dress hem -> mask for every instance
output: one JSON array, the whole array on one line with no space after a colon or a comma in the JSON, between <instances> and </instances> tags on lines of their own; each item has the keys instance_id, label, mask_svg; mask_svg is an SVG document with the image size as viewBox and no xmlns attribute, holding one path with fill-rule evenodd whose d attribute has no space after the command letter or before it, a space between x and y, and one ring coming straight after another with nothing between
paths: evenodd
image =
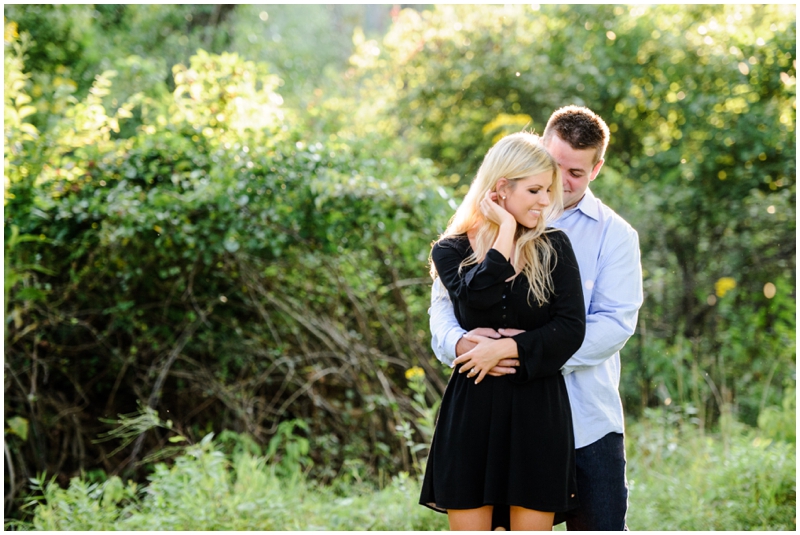
<instances>
[{"instance_id":1,"label":"dress hem","mask_svg":"<svg viewBox=\"0 0 800 535\"><path fill-rule=\"evenodd\" d=\"M578 503L572 506L564 507L565 506L541 508L531 507L514 503L509 504L505 503L485 503L471 507L452 507L448 508L439 506L432 502L424 502L420 501L419 504L429 508L437 512L445 514L447 513L448 509L459 510L466 510L475 509L486 506L499 506L504 507L516 506L543 512L564 513L571 511L579 507Z\"/></svg>"}]
</instances>

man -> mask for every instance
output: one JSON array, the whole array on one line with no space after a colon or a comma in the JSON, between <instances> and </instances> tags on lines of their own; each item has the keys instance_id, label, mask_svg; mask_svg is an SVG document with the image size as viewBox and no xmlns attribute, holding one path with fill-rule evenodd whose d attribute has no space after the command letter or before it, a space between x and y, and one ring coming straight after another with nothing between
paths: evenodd
<instances>
[{"instance_id":1,"label":"man","mask_svg":"<svg viewBox=\"0 0 800 535\"><path fill-rule=\"evenodd\" d=\"M564 230L572 242L581 272L587 317L586 335L582 346L563 367L573 418L580 507L562 517L557 514L557 523L566 520L568 530L625 530L628 492L625 473L624 424L622 405L618 390L620 377L620 350L635 331L639 309L643 300L638 234L630 225L593 195L588 186L597 176L604 162L604 155L609 139L609 129L602 119L586 107L568 106L555 111L548 121L543 136L543 143L560 167L564 189L564 214L549 225ZM433 284L430 317L433 349L438 359L452 367L454 359L491 337L513 336L521 331L480 329L467 333L459 326L447 293L437 278ZM503 359L490 374L495 376L512 373L519 362L515 359ZM509 527L501 511L496 508L495 523Z\"/></svg>"}]
</instances>

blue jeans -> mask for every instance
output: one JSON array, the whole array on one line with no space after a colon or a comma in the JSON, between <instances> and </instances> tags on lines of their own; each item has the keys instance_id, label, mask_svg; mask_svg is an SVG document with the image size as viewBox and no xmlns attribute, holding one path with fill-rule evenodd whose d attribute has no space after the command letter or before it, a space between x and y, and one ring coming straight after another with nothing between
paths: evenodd
<instances>
[{"instance_id":1,"label":"blue jeans","mask_svg":"<svg viewBox=\"0 0 800 535\"><path fill-rule=\"evenodd\" d=\"M576 449L577 486L580 505L577 509L564 513L555 513L554 525L566 521L568 531L620 531L627 530L626 517L628 502L628 492L625 469L626 461L623 435L618 433L610 433L601 439L585 447ZM508 507L494 507L492 527L502 526L510 530Z\"/></svg>"},{"instance_id":2,"label":"blue jeans","mask_svg":"<svg viewBox=\"0 0 800 535\"><path fill-rule=\"evenodd\" d=\"M628 490L626 476L626 461L623 435L618 433L610 433L601 439L576 451L577 484L580 507L564 514L568 531L584 531L591 530L618 531L627 530L626 517L628 502Z\"/></svg>"}]
</instances>

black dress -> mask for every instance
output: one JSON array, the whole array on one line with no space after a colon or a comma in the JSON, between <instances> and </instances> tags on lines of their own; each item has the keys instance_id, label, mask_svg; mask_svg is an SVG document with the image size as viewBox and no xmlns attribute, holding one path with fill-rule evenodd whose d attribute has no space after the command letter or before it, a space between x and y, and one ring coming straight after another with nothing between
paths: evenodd
<instances>
[{"instance_id":1,"label":"black dress","mask_svg":"<svg viewBox=\"0 0 800 535\"><path fill-rule=\"evenodd\" d=\"M466 235L444 239L433 246L432 258L439 276L453 303L456 317L465 331L480 327L523 329L527 332L513 337L517 344L520 363L516 374L499 377L487 376L477 385L456 367L447 386L440 408L422 487L420 503L441 512L451 509L472 509L486 505L505 506L514 505L541 511L564 512L577 506L573 429L568 395L560 368L581 345L585 331L585 312L579 269L569 239L561 230L545 233L556 252L552 274L554 293L543 307L539 307L534 297L528 304L528 283L523 273L506 283L516 272L510 262L497 250L491 249L482 262L458 271L459 264L473 252Z\"/></svg>"}]
</instances>

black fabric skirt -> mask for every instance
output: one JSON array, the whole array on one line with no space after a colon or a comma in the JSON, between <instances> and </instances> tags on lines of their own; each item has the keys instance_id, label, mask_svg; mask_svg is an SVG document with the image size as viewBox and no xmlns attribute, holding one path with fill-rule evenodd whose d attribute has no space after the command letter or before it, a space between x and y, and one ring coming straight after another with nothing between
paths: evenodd
<instances>
[{"instance_id":1,"label":"black fabric skirt","mask_svg":"<svg viewBox=\"0 0 800 535\"><path fill-rule=\"evenodd\" d=\"M479 385L455 368L451 377L441 404L424 477L419 503L440 512L450 509L472 509L487 505L516 506L547 512L565 512L578 506L576 485L575 455L571 413L565 382L561 374L519 383L512 382L508 376L496 377L486 376Z\"/></svg>"}]
</instances>

